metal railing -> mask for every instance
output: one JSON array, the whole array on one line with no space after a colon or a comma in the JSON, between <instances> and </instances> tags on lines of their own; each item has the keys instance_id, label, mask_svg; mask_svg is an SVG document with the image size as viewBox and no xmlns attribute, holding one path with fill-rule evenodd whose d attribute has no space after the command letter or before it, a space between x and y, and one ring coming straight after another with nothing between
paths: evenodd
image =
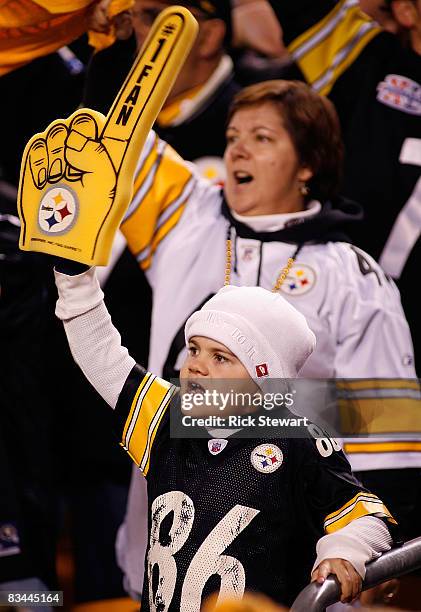
<instances>
[{"instance_id":1,"label":"metal railing","mask_svg":"<svg viewBox=\"0 0 421 612\"><path fill-rule=\"evenodd\" d=\"M366 575L363 585L362 590L366 590L388 580L421 568L421 537L405 542L402 546L393 549L384 554L378 559L368 564L366 568ZM291 607L290 612L323 612L326 607L340 600L340 588L338 580L331 575L323 584L312 583L302 590Z\"/></svg>"}]
</instances>

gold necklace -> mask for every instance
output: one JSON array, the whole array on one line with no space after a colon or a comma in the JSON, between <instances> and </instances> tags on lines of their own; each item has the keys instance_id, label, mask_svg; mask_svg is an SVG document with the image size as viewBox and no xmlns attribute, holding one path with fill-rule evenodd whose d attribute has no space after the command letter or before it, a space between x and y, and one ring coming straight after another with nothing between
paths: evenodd
<instances>
[{"instance_id":1,"label":"gold necklace","mask_svg":"<svg viewBox=\"0 0 421 612\"><path fill-rule=\"evenodd\" d=\"M298 254L301 249L302 245L299 245L294 253L293 257L288 258L286 266L281 270L278 276L276 281L271 290L273 292L278 292L287 277L294 262ZM225 271L224 286L230 285L231 277L232 248L232 241L229 236L226 240L226 254Z\"/></svg>"}]
</instances>

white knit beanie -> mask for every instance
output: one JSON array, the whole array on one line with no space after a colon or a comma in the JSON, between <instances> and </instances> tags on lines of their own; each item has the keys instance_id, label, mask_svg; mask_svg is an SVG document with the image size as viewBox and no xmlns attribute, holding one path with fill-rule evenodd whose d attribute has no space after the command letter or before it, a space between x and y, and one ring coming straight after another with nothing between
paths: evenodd
<instances>
[{"instance_id":1,"label":"white knit beanie","mask_svg":"<svg viewBox=\"0 0 421 612\"><path fill-rule=\"evenodd\" d=\"M315 335L310 329L304 316L300 313L280 295L259 287L247 287L225 286L188 319L185 326L186 345L193 336L204 336L223 344L243 363L253 380L264 377L277 378L295 378L306 360L313 351L316 343Z\"/></svg>"}]
</instances>

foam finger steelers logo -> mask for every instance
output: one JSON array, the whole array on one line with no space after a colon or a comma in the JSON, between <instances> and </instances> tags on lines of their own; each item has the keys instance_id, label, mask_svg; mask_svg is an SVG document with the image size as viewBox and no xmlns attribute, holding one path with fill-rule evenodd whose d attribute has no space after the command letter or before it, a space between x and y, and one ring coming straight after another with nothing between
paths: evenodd
<instances>
[{"instance_id":1,"label":"foam finger steelers logo","mask_svg":"<svg viewBox=\"0 0 421 612\"><path fill-rule=\"evenodd\" d=\"M251 454L251 462L257 471L264 473L271 473L277 470L283 464L283 454L278 446L271 444L263 444L256 447Z\"/></svg>"},{"instance_id":2,"label":"foam finger steelers logo","mask_svg":"<svg viewBox=\"0 0 421 612\"><path fill-rule=\"evenodd\" d=\"M69 231L76 221L79 209L77 197L75 193L70 187L62 185L56 185L48 190L44 195L41 200L38 212L38 223L42 232L46 234L62 235Z\"/></svg>"},{"instance_id":3,"label":"foam finger steelers logo","mask_svg":"<svg viewBox=\"0 0 421 612\"><path fill-rule=\"evenodd\" d=\"M280 287L280 291L286 294L295 296L302 295L309 292L314 287L316 280L316 273L311 267L305 264L293 264L284 282Z\"/></svg>"}]
</instances>

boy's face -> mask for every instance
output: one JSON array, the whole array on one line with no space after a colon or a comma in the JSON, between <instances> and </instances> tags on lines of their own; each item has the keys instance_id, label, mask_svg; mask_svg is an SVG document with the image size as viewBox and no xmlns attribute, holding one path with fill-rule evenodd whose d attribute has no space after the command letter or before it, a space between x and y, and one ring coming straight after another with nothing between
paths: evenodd
<instances>
[{"instance_id":1,"label":"boy's face","mask_svg":"<svg viewBox=\"0 0 421 612\"><path fill-rule=\"evenodd\" d=\"M189 410L189 414L196 416L204 416L213 415L226 416L253 411L252 407L239 408L235 403L220 400L223 394L225 398L229 394L242 394L246 393L253 394L260 393L259 387L254 383L247 370L237 357L224 345L207 337L195 336L190 339L188 346L188 354L180 372L181 394L203 396L207 393L209 398L217 398L211 405L195 405ZM220 405L224 406L222 411Z\"/></svg>"}]
</instances>

